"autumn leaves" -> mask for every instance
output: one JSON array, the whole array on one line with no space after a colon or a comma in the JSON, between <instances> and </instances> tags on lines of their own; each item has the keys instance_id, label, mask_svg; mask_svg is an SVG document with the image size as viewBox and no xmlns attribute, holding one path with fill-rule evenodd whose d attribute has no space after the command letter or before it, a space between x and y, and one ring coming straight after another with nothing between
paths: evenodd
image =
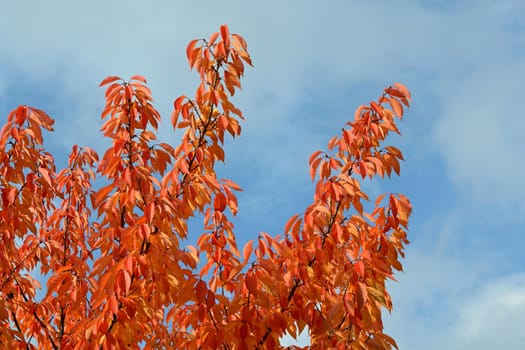
<instances>
[{"instance_id":1,"label":"autumn leaves","mask_svg":"<svg viewBox=\"0 0 525 350\"><path fill-rule=\"evenodd\" d=\"M283 235L275 236L265 233L239 249L230 216L239 212L236 193L241 188L231 180L216 178L215 163L224 160L225 135L240 136L243 113L232 103L232 96L239 90L246 65L252 65L245 40L224 25L207 39L192 40L185 50L190 67L197 72L201 81L193 97L181 96L175 99L171 123L184 134L175 146L157 141L156 134L161 120L144 77L136 75L127 81L112 75L99 84L106 87L102 132L112 143L100 158L91 148L73 146L67 167L56 172L53 157L43 149L42 129L52 130L53 120L42 111L24 105L12 111L0 133L0 238L0 347L54 349L176 348L181 349L279 349L279 338L286 332L294 335L308 327L314 348L388 349L396 343L382 331L381 309L393 307L384 282L401 266L411 205L407 198L399 194L378 197L371 212L367 213L363 202L369 199L359 183L362 178L399 174L402 154L396 147L383 145L390 132L399 132L395 122L409 105L410 93L401 83L386 88L379 99L357 109L354 119L328 143L327 151L315 151L310 159L310 175L316 183L313 201L302 214L293 216L285 226ZM199 212L204 218L204 230L196 240L196 246L187 245L188 220ZM26 273L37 268L47 277L44 299L35 298L38 282ZM96 179L104 179L102 188L94 189Z\"/></svg>"}]
</instances>

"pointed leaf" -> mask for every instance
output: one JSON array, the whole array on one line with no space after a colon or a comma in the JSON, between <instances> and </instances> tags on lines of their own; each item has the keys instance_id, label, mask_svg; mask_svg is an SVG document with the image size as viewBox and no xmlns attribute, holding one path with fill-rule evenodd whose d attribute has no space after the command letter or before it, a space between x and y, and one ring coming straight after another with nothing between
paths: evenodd
<instances>
[{"instance_id":1,"label":"pointed leaf","mask_svg":"<svg viewBox=\"0 0 525 350\"><path fill-rule=\"evenodd\" d=\"M139 81L143 83L147 83L146 78L140 75L134 75L129 79L131 80L135 80Z\"/></svg>"},{"instance_id":2,"label":"pointed leaf","mask_svg":"<svg viewBox=\"0 0 525 350\"><path fill-rule=\"evenodd\" d=\"M251 240L247 242L243 250L243 254L244 262L247 262L250 257L252 252L252 249L253 241Z\"/></svg>"},{"instance_id":3,"label":"pointed leaf","mask_svg":"<svg viewBox=\"0 0 525 350\"><path fill-rule=\"evenodd\" d=\"M120 77L116 76L109 76L102 80L103 81L99 84L99 88L100 87L113 82L117 80L123 80Z\"/></svg>"}]
</instances>

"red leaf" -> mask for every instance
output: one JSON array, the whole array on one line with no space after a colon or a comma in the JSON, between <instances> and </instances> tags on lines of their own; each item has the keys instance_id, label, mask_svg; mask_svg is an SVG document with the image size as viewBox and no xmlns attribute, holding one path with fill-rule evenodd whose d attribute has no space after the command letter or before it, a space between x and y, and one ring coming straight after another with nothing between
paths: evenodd
<instances>
[{"instance_id":1,"label":"red leaf","mask_svg":"<svg viewBox=\"0 0 525 350\"><path fill-rule=\"evenodd\" d=\"M206 298L207 292L207 287L205 282L201 280L200 279L197 283L195 290L195 292L196 298L198 303L204 303Z\"/></svg>"},{"instance_id":2,"label":"red leaf","mask_svg":"<svg viewBox=\"0 0 525 350\"><path fill-rule=\"evenodd\" d=\"M224 195L225 194L218 192L220 193L217 193L214 199L214 210L217 211L222 212L225 210L226 206L226 199Z\"/></svg>"},{"instance_id":3,"label":"red leaf","mask_svg":"<svg viewBox=\"0 0 525 350\"><path fill-rule=\"evenodd\" d=\"M229 29L227 25L221 25L220 30L223 41L225 41L225 42L229 41Z\"/></svg>"},{"instance_id":4,"label":"red leaf","mask_svg":"<svg viewBox=\"0 0 525 350\"><path fill-rule=\"evenodd\" d=\"M26 120L29 113L28 114L28 110L27 106L19 106L16 110L15 119L16 117L16 122L18 125L22 125L25 121Z\"/></svg>"}]
</instances>

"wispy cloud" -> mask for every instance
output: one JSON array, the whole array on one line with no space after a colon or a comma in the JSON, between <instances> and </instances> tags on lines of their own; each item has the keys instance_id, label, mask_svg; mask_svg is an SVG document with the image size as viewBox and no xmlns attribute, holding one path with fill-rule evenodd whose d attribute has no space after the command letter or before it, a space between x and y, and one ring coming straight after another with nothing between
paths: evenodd
<instances>
[{"instance_id":1,"label":"wispy cloud","mask_svg":"<svg viewBox=\"0 0 525 350\"><path fill-rule=\"evenodd\" d=\"M487 272L487 266L466 265L463 261L455 260L442 256L433 256L423 257L419 256L412 259L418 263L418 268L408 263L406 275L401 276L399 285L392 286L394 293L393 298L395 307L392 315L385 318L387 326L396 337L401 349L456 349L460 350L475 349L520 349L524 339L521 329L523 323L525 307L525 278L521 273L489 278L483 275L483 271ZM419 281L408 281L413 278Z\"/></svg>"},{"instance_id":2,"label":"wispy cloud","mask_svg":"<svg viewBox=\"0 0 525 350\"><path fill-rule=\"evenodd\" d=\"M471 195L471 199L483 205L500 206L499 214L504 214L503 208L508 212L505 216L510 217L516 214L516 210L508 211L517 206L522 218L525 213L525 206L523 200L525 189L521 184L525 175L525 164L523 160L525 120L519 107L521 97L525 92L521 75L516 73L525 71L524 64L508 58L502 63L477 68L474 72L455 84L454 93L447 97L442 117L435 124L434 135L439 152L446 161L448 175L465 195Z\"/></svg>"}]
</instances>

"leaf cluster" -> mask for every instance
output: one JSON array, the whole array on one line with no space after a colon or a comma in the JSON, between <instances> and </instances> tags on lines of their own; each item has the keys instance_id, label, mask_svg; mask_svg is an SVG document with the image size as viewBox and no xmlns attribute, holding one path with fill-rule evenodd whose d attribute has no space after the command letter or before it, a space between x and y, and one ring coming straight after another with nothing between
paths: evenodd
<instances>
[{"instance_id":1,"label":"leaf cluster","mask_svg":"<svg viewBox=\"0 0 525 350\"><path fill-rule=\"evenodd\" d=\"M293 337L308 326L313 348L390 349L396 342L382 331L381 309L393 307L384 282L400 270L411 204L401 193L378 197L370 214L364 211L362 202L369 199L360 187L360 178L400 174L401 150L383 144L390 131L397 133L396 118L401 118L411 95L401 83L387 87L379 99L357 109L354 119L338 135L330 140L326 151L315 151L310 158L310 175L316 183L313 201L302 214L293 216L286 225L282 236L273 237L265 232L239 250L231 219L238 211L236 192L242 189L233 181L216 177L215 162L224 162L224 136L240 136L243 113L232 103L232 97L240 88L245 66L252 64L245 40L224 25L208 39L192 40L185 50L190 67L199 74L200 83L193 97L181 96L175 99L171 124L184 132L177 146L156 141L160 119L144 77L136 75L127 81L112 75L99 84L106 87L102 134L112 142L101 157L89 147L72 146L67 167L57 171L53 157L43 147L42 129L52 131L53 121L43 110L21 105L9 114L0 137L0 347L16 349L163 349L280 349L279 338L288 331ZM193 247L187 244L188 220L198 212L204 216L204 230ZM47 276L44 297L37 301L36 291L40 286L33 272ZM104 179L105 186L95 189L96 179Z\"/></svg>"}]
</instances>

